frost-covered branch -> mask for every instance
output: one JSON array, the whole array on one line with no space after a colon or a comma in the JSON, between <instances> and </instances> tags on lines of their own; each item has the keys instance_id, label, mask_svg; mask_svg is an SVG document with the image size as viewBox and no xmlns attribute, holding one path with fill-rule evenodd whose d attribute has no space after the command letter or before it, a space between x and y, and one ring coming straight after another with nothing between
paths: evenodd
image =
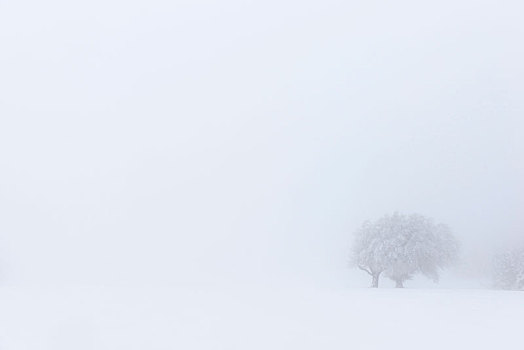
<instances>
[{"instance_id":1,"label":"frost-covered branch","mask_svg":"<svg viewBox=\"0 0 524 350\"><path fill-rule=\"evenodd\" d=\"M361 270L366 272L370 275L372 276L373 274L370 270L360 265L357 265L357 267Z\"/></svg>"}]
</instances>

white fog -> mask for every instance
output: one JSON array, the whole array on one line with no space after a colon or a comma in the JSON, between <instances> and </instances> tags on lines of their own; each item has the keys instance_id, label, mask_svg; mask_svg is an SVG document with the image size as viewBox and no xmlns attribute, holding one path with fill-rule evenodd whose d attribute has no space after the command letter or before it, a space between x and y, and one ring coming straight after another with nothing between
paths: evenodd
<instances>
[{"instance_id":1,"label":"white fog","mask_svg":"<svg viewBox=\"0 0 524 350\"><path fill-rule=\"evenodd\" d=\"M0 308L0 349L145 349L346 348L378 349L403 343L390 323L419 328L422 339L433 335L432 327L450 331L463 327L464 335L455 348L467 348L469 336L483 334L471 348L493 348L501 336L509 347L517 347L514 331L524 321L523 292L500 290L493 278L496 256L524 245L524 5L517 1L309 1L95 0L90 2L15 0L0 0ZM414 266L403 290L394 289L386 268L378 291L368 288L372 279L352 262L355 234L365 222L396 213L420 214L447 226L460 246L458 259L441 271L438 283ZM505 333L487 335L485 331L504 323ZM429 346L440 350L453 336L449 335ZM395 315L414 303L418 306L399 318ZM402 348L419 348L416 336ZM428 318L430 328L415 320Z\"/></svg>"}]
</instances>

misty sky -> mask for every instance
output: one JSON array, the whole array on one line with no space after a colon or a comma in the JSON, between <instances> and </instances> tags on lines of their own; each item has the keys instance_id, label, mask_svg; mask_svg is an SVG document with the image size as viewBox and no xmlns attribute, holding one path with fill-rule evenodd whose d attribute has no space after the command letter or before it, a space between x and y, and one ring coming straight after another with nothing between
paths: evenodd
<instances>
[{"instance_id":1,"label":"misty sky","mask_svg":"<svg viewBox=\"0 0 524 350\"><path fill-rule=\"evenodd\" d=\"M490 254L493 246L524 235L524 5L519 1L282 1L116 0L72 1L0 0L0 254L2 283L25 284L173 284L220 280L308 279L321 280L346 269L346 256L352 232L364 221L395 211L420 213L450 225L468 253Z\"/></svg>"}]
</instances>

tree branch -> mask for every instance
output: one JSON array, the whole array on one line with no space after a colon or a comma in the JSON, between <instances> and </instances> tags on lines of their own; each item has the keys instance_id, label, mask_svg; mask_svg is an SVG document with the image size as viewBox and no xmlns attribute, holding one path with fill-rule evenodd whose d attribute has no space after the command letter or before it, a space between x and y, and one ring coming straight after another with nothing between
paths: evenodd
<instances>
[{"instance_id":1,"label":"tree branch","mask_svg":"<svg viewBox=\"0 0 524 350\"><path fill-rule=\"evenodd\" d=\"M360 265L357 265L357 266L360 270L364 271L370 275L373 276L373 273L371 271Z\"/></svg>"}]
</instances>

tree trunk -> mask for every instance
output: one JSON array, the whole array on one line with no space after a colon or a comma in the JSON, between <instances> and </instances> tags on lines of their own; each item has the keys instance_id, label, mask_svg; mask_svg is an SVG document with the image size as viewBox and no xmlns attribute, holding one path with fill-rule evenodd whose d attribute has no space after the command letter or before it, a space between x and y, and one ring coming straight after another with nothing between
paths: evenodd
<instances>
[{"instance_id":1,"label":"tree trunk","mask_svg":"<svg viewBox=\"0 0 524 350\"><path fill-rule=\"evenodd\" d=\"M396 288L404 288L403 283L403 281L401 280L397 280L395 281L396 283Z\"/></svg>"},{"instance_id":2,"label":"tree trunk","mask_svg":"<svg viewBox=\"0 0 524 350\"><path fill-rule=\"evenodd\" d=\"M379 286L379 281L380 273L374 273L372 276L372 286L370 287L374 288L378 288Z\"/></svg>"}]
</instances>

